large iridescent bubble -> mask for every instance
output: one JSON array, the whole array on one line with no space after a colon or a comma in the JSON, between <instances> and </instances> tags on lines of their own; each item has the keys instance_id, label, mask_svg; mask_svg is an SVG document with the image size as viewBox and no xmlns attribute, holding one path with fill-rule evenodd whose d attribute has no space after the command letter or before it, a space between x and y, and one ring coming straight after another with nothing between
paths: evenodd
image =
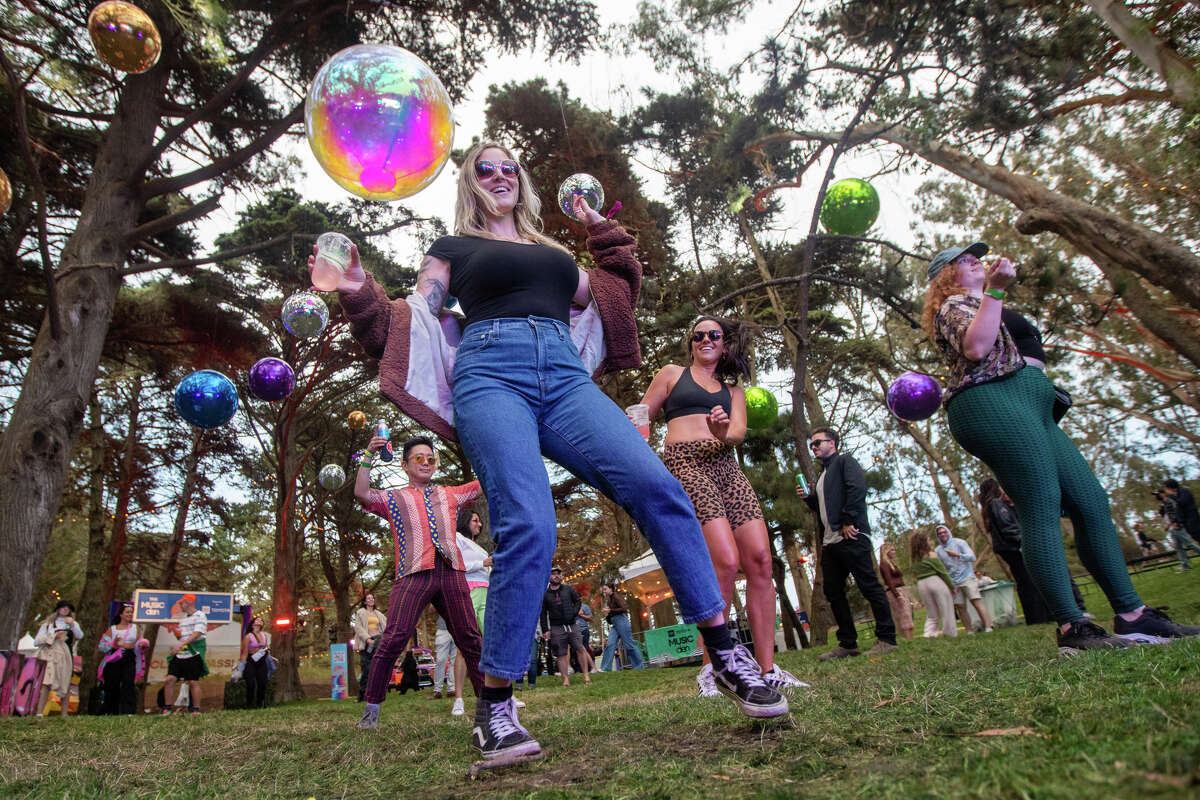
<instances>
[{"instance_id":1,"label":"large iridescent bubble","mask_svg":"<svg viewBox=\"0 0 1200 800\"><path fill-rule=\"evenodd\" d=\"M220 372L205 369L195 372L184 378L176 388L174 398L176 407L181 416L189 423L198 427L208 429L218 427L228 422L236 411L238 403L237 391L232 381Z\"/></svg>"},{"instance_id":2,"label":"large iridescent bubble","mask_svg":"<svg viewBox=\"0 0 1200 800\"><path fill-rule=\"evenodd\" d=\"M281 313L282 322L289 333L299 338L308 338L319 335L324 329L329 319L329 311L323 299L316 293L309 291L299 291L288 297L284 302Z\"/></svg>"},{"instance_id":3,"label":"large iridescent bubble","mask_svg":"<svg viewBox=\"0 0 1200 800\"><path fill-rule=\"evenodd\" d=\"M150 69L157 61L161 52L161 36L150 16L139 7L121 0L106 0L95 7L89 15L88 24L89 35L97 54L106 64L124 72L139 73Z\"/></svg>"},{"instance_id":4,"label":"large iridescent bubble","mask_svg":"<svg viewBox=\"0 0 1200 800\"><path fill-rule=\"evenodd\" d=\"M923 420L931 416L937 411L942 399L942 390L938 381L930 375L909 371L902 374L889 386L886 397L888 408L899 419L911 422Z\"/></svg>"},{"instance_id":5,"label":"large iridescent bubble","mask_svg":"<svg viewBox=\"0 0 1200 800\"><path fill-rule=\"evenodd\" d=\"M838 181L829 187L822 204L820 216L821 223L830 233L851 236L860 236L870 229L877 219L880 209L880 201L878 193L872 185L866 181L854 177Z\"/></svg>"},{"instance_id":6,"label":"large iridescent bubble","mask_svg":"<svg viewBox=\"0 0 1200 800\"><path fill-rule=\"evenodd\" d=\"M587 173L575 173L566 178L560 186L557 195L558 205L565 215L571 218L575 218L572 206L575 197L582 196L593 210L599 211L604 202L604 192L601 184L595 177Z\"/></svg>"},{"instance_id":7,"label":"large iridescent bubble","mask_svg":"<svg viewBox=\"0 0 1200 800\"><path fill-rule=\"evenodd\" d=\"M315 157L331 178L346 190L367 200L391 201L414 195L434 180L448 159L452 142L453 125L450 98L438 76L418 57L403 48L382 44L361 44L339 51L320 68L309 89L305 105L307 137Z\"/></svg>"}]
</instances>

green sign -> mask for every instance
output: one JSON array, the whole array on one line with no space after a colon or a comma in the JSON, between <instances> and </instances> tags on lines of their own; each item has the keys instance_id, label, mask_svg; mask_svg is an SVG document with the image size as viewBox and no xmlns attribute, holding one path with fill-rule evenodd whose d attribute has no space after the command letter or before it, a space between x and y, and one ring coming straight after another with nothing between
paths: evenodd
<instances>
[{"instance_id":1,"label":"green sign","mask_svg":"<svg viewBox=\"0 0 1200 800\"><path fill-rule=\"evenodd\" d=\"M644 638L648 659L653 661L672 660L700 655L698 644L698 630L694 624L681 624L665 627L652 629L645 631Z\"/></svg>"}]
</instances>

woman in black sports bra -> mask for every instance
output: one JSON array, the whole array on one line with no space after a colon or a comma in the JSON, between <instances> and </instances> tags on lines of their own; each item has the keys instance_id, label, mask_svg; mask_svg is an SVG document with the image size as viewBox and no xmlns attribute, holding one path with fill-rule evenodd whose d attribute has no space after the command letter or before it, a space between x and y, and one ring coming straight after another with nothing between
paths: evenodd
<instances>
[{"instance_id":1,"label":"woman in black sports bra","mask_svg":"<svg viewBox=\"0 0 1200 800\"><path fill-rule=\"evenodd\" d=\"M689 366L668 365L657 373L641 402L647 405L652 420L662 408L667 424L663 462L684 487L696 510L728 610L739 566L747 578L746 597L755 656L766 682L776 688L801 685L796 678L773 663L776 603L768 536L759 501L734 456L734 447L744 439L746 428L745 394L737 379L750 376L744 347L747 337L743 326L703 315L691 327L685 345L691 357ZM701 696L718 696L707 657L697 680Z\"/></svg>"}]
</instances>

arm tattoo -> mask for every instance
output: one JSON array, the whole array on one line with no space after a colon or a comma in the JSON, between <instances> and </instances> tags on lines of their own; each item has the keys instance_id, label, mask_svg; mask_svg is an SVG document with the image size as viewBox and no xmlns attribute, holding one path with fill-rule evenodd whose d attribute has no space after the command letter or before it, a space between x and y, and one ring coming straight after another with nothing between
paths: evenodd
<instances>
[{"instance_id":1,"label":"arm tattoo","mask_svg":"<svg viewBox=\"0 0 1200 800\"><path fill-rule=\"evenodd\" d=\"M427 256L418 275L417 292L425 296L430 312L436 317L441 313L448 291L446 285L430 274L430 260Z\"/></svg>"}]
</instances>

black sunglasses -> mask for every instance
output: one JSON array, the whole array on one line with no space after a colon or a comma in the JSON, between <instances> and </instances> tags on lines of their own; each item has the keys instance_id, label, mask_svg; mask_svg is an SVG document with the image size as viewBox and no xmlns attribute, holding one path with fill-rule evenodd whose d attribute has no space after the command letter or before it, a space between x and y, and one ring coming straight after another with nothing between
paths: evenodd
<instances>
[{"instance_id":1,"label":"black sunglasses","mask_svg":"<svg viewBox=\"0 0 1200 800\"><path fill-rule=\"evenodd\" d=\"M518 163L512 160L504 160L497 163L486 160L480 160L475 163L475 173L478 178L484 178L489 177L495 174L497 170L503 175L510 177L517 177L520 173L520 167Z\"/></svg>"},{"instance_id":2,"label":"black sunglasses","mask_svg":"<svg viewBox=\"0 0 1200 800\"><path fill-rule=\"evenodd\" d=\"M692 334L692 342L697 343L703 342L706 336L711 341L716 342L721 340L723 336L722 332L719 330L708 330L706 331L694 331Z\"/></svg>"},{"instance_id":3,"label":"black sunglasses","mask_svg":"<svg viewBox=\"0 0 1200 800\"><path fill-rule=\"evenodd\" d=\"M818 439L811 441L809 445L810 449L815 450L819 448L821 444L825 442L830 442L834 440L825 438L823 439Z\"/></svg>"}]
</instances>

